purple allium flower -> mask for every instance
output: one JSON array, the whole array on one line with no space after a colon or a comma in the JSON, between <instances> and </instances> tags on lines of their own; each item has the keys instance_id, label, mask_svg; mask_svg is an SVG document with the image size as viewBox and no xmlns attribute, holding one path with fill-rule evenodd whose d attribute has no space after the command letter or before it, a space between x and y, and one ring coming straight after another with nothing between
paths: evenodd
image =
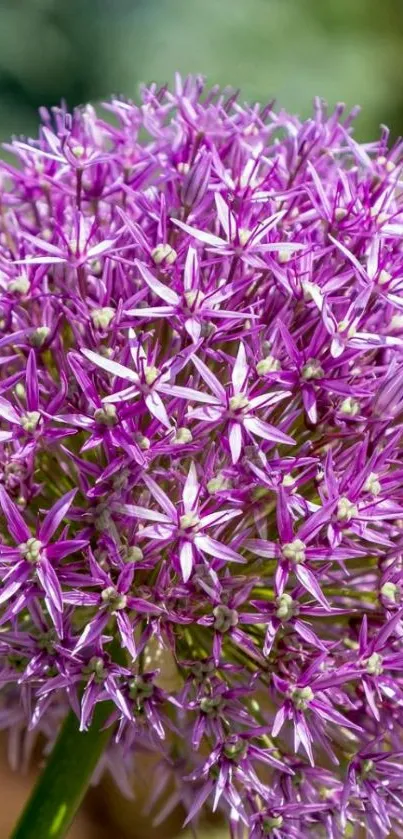
<instances>
[{"instance_id":1,"label":"purple allium flower","mask_svg":"<svg viewBox=\"0 0 403 839\"><path fill-rule=\"evenodd\" d=\"M282 839L403 836L403 260L402 143L389 147L386 128L377 142L358 145L342 105L328 116L323 102L315 101L313 117L305 121L267 108L240 106L235 95L205 90L201 78L177 79L173 92L153 85L143 91L140 105L114 99L99 117L92 108L43 110L38 140L14 140L6 149L17 156L17 166L1 163L0 288L0 583L1 728L9 728L12 763L26 762L38 731L51 743L69 706L86 731L98 704L109 699L114 736L95 773L110 769L125 792L130 792L130 772L143 750L158 754L158 768L149 806L157 824L179 803L187 823L195 824L204 808L221 811L235 839Z\"/></svg>"}]
</instances>

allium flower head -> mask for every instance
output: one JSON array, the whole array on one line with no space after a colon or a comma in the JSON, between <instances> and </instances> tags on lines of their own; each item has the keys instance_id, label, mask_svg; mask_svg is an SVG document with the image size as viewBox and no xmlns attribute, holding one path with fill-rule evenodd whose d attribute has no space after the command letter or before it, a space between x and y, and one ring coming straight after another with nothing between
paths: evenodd
<instances>
[{"instance_id":1,"label":"allium flower head","mask_svg":"<svg viewBox=\"0 0 403 839\"><path fill-rule=\"evenodd\" d=\"M241 106L236 95L205 90L201 78L177 79L173 89L144 88L140 105L114 98L98 116L92 108L43 110L39 138L8 144L18 163L1 163L0 288L0 574L2 726L15 732L39 730L51 741L69 705L86 731L100 702L111 701L114 737L98 769L110 768L125 791L142 747L159 753L158 782L149 803L158 823L179 803L193 825L205 808L222 812L235 839L322 837L403 835L402 709L403 705L403 257L402 144L389 147L386 129L375 143L357 144L342 105L329 114L319 99L306 122L271 107Z\"/></svg>"}]
</instances>

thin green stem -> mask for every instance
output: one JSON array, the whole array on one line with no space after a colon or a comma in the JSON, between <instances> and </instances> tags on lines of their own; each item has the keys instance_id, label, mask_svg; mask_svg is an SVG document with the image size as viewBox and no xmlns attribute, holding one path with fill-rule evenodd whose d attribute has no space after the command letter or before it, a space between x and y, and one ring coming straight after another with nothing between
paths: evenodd
<instances>
[{"instance_id":1,"label":"thin green stem","mask_svg":"<svg viewBox=\"0 0 403 839\"><path fill-rule=\"evenodd\" d=\"M104 729L106 722L116 708L112 701L108 700L98 703L95 707L90 728L85 732L80 732L78 719L72 711L68 713L46 765L35 786L19 821L10 839L63 839L85 795L96 767L114 731L113 724ZM122 665L126 665L126 657L118 642L114 640L111 645L110 651L112 659Z\"/></svg>"},{"instance_id":2,"label":"thin green stem","mask_svg":"<svg viewBox=\"0 0 403 839\"><path fill-rule=\"evenodd\" d=\"M114 730L113 726L102 729L114 707L112 702L106 700L96 706L91 727L87 732L80 732L77 718L72 711L68 714L44 770L38 780L19 822L10 839L63 839L82 801L98 762Z\"/></svg>"}]
</instances>

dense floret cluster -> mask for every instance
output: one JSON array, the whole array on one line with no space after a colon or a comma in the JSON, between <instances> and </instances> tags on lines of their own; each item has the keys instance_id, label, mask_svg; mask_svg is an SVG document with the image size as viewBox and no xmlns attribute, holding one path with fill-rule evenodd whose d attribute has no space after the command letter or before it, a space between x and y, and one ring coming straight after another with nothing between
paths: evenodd
<instances>
[{"instance_id":1,"label":"dense floret cluster","mask_svg":"<svg viewBox=\"0 0 403 839\"><path fill-rule=\"evenodd\" d=\"M13 761L28 753L35 730L52 740L69 705L78 714L82 731L89 727L96 704L109 698L114 736L103 760L125 790L130 788L130 769L145 749L159 755L151 807L158 821L179 803L193 825L205 808L223 811L235 839L363 836L379 839L399 830L403 812L403 456L403 217L401 144L389 149L386 129L378 142L360 145L351 137L351 117L315 101L313 117L304 122L272 107L240 107L235 95L205 90L199 77L176 82L174 92L152 86L142 91L141 105L113 99L99 117L93 109L43 111L39 140L14 140L8 148L19 161L0 165L0 503L2 507L0 557L1 726L10 729Z\"/></svg>"}]
</instances>

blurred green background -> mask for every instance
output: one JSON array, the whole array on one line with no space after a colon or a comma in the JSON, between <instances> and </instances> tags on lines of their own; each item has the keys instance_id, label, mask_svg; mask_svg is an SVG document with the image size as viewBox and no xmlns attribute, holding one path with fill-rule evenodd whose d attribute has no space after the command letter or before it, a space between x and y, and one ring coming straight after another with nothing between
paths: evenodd
<instances>
[{"instance_id":1,"label":"blurred green background","mask_svg":"<svg viewBox=\"0 0 403 839\"><path fill-rule=\"evenodd\" d=\"M282 106L304 115L309 112L313 95L320 94L331 104L340 99L350 105L359 103L363 109L357 125L359 138L375 139L381 122L391 126L394 137L403 131L403 0L0 0L0 136L35 133L38 106L58 103L62 97L72 106L85 101L102 99L113 93L136 97L139 82L148 80L171 81L175 70L204 73L213 82L241 87L243 99L267 100L275 97Z\"/></svg>"}]
</instances>

